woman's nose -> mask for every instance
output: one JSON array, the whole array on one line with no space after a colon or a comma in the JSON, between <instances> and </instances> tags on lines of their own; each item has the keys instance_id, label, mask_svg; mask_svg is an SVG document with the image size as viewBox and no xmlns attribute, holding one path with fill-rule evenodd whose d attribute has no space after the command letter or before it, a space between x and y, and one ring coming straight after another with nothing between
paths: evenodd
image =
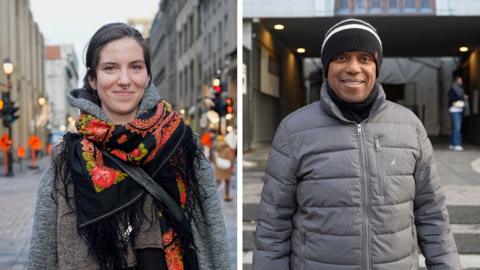
<instances>
[{"instance_id":1,"label":"woman's nose","mask_svg":"<svg viewBox=\"0 0 480 270\"><path fill-rule=\"evenodd\" d=\"M129 85L130 83L130 77L128 73L128 70L124 69L121 69L119 74L118 83L121 85Z\"/></svg>"}]
</instances>

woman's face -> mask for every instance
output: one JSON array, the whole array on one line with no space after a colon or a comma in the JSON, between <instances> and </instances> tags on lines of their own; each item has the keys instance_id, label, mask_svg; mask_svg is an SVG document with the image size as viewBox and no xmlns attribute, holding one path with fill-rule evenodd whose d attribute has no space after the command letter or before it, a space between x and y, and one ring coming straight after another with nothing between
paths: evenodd
<instances>
[{"instance_id":1,"label":"woman's face","mask_svg":"<svg viewBox=\"0 0 480 270\"><path fill-rule=\"evenodd\" d=\"M116 124L125 124L131 122L135 117L137 113L139 104L150 78L148 74L144 58L144 53L142 48L135 39L126 37L109 42L100 51L99 61L96 71L96 79L89 80L91 87L96 90L101 101L101 107L105 114Z\"/></svg>"}]
</instances>

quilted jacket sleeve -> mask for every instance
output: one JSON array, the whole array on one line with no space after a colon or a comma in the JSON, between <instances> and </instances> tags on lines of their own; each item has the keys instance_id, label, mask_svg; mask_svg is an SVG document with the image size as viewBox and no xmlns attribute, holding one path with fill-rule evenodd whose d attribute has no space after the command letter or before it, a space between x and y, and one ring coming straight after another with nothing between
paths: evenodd
<instances>
[{"instance_id":1,"label":"quilted jacket sleeve","mask_svg":"<svg viewBox=\"0 0 480 270\"><path fill-rule=\"evenodd\" d=\"M265 174L265 182L263 187L258 219L256 230L256 248L253 254L253 270L273 269L284 270L290 268L290 251L291 247L290 243L293 224L292 218L296 210L296 201L295 197L297 181L295 175L295 160L292 158L291 149L292 142L289 137L283 122L278 129L273 142Z\"/></svg>"},{"instance_id":2,"label":"quilted jacket sleeve","mask_svg":"<svg viewBox=\"0 0 480 270\"><path fill-rule=\"evenodd\" d=\"M434 162L432 146L422 125L419 129L420 157L417 163L415 175L416 189L414 204L415 221L418 237L418 243L421 250L426 259L426 265L429 270L446 269L453 270L457 270L461 269L455 242L453 236L449 223L449 219L446 207L445 194L443 189L440 184L436 166Z\"/></svg>"}]
</instances>

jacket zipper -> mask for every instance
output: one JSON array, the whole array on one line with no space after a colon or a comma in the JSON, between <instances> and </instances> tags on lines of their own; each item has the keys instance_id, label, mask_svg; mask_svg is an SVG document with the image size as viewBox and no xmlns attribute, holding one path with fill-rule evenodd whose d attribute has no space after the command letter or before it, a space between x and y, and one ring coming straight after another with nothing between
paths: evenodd
<instances>
[{"instance_id":1,"label":"jacket zipper","mask_svg":"<svg viewBox=\"0 0 480 270\"><path fill-rule=\"evenodd\" d=\"M362 128L362 124L357 124L357 134L361 142L359 142L360 158L361 163L363 159L363 166L360 167L363 168L363 190L362 203L364 223L363 228L362 241L364 257L364 265L363 269L367 270L371 269L370 264L371 244L370 227L369 206L368 177L367 173L368 163L368 159L366 151L367 148L364 134Z\"/></svg>"},{"instance_id":2,"label":"jacket zipper","mask_svg":"<svg viewBox=\"0 0 480 270\"><path fill-rule=\"evenodd\" d=\"M385 179L384 174L384 169L382 165L380 156L380 152L382 149L380 144L378 138L375 138L375 143L376 157L375 155L376 161L377 169L379 188L379 195L382 196L384 195L384 183Z\"/></svg>"},{"instance_id":3,"label":"jacket zipper","mask_svg":"<svg viewBox=\"0 0 480 270\"><path fill-rule=\"evenodd\" d=\"M306 232L302 232L301 237L302 246L301 247L300 265L300 269L305 269L305 262L304 253L306 246Z\"/></svg>"}]
</instances>

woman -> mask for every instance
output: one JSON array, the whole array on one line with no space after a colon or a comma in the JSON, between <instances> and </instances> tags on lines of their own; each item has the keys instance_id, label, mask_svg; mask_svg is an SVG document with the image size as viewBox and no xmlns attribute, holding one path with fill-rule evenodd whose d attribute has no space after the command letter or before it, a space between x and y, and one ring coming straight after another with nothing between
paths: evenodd
<instances>
[{"instance_id":1,"label":"woman","mask_svg":"<svg viewBox=\"0 0 480 270\"><path fill-rule=\"evenodd\" d=\"M233 150L229 146L225 140L223 135L217 135L217 142L215 148L215 153L212 158L215 165L215 173L217 181L218 186L222 180L225 181L225 193L224 200L228 202L233 200L230 194L231 184L231 178L233 175L233 166L235 158Z\"/></svg>"},{"instance_id":2,"label":"woman","mask_svg":"<svg viewBox=\"0 0 480 270\"><path fill-rule=\"evenodd\" d=\"M113 23L101 27L90 40L86 55L87 73L84 78L83 88L71 91L68 97L72 106L80 109L81 113L76 123L78 134L68 133L61 144L54 148L51 165L40 184L34 222L29 263L29 269L229 269L225 230L212 170L208 162L203 156L191 131L168 103L160 98L151 82L150 56L147 43L136 29L121 23ZM143 169L175 202L189 223L179 224L175 214L167 208L165 203L138 184L119 164L124 164Z\"/></svg>"}]
</instances>

